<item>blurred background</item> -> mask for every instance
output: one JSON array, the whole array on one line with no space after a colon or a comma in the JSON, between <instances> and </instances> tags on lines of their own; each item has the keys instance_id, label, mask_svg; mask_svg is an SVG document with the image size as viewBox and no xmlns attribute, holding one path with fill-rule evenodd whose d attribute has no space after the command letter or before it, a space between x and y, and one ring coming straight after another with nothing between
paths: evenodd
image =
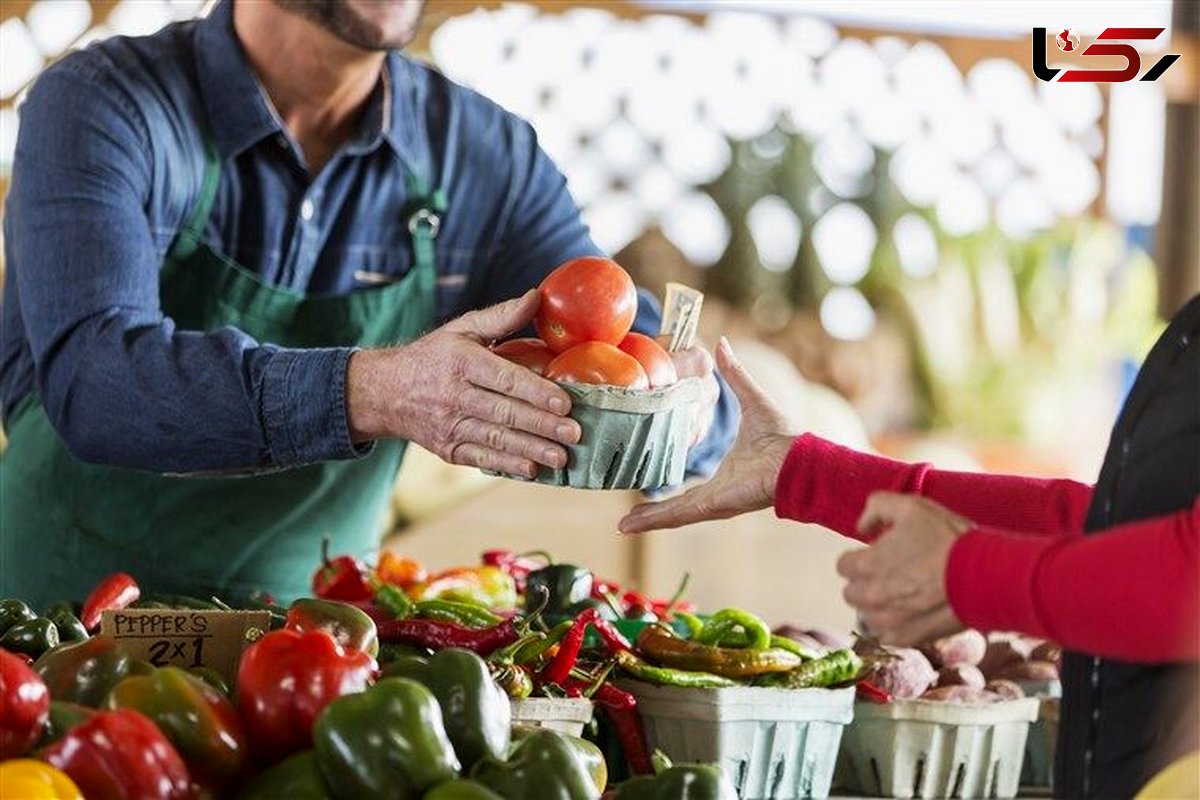
<instances>
[{"instance_id":1,"label":"blurred background","mask_svg":"<svg viewBox=\"0 0 1200 800\"><path fill-rule=\"evenodd\" d=\"M945 466L1094 479L1122 396L1165 319L1199 290L1200 3L892 2L553 0L511 3L429 0L420 37L409 52L529 120L565 175L597 242L658 295L669 279L706 291L702 333L711 342L724 333L798 426L851 446ZM651 592L669 595L684 571L693 573L690 596L703 607L741 604L779 620L849 627L832 564L849 543L819 528L777 522L770 513L631 540L617 537L615 521L639 497L549 489L487 478L416 453L404 465L385 544L438 566L469 562L485 547L545 548ZM9 175L23 89L47 63L99 37L143 34L204 11L195 0L0 0L0 183ZM1141 44L1143 73L1165 52L1183 55L1157 82L1046 84L1031 74L1031 28L1047 27L1049 66L1084 66L1053 40L1066 27L1080 34L1084 45L1109 26L1167 28L1156 41Z\"/></svg>"}]
</instances>

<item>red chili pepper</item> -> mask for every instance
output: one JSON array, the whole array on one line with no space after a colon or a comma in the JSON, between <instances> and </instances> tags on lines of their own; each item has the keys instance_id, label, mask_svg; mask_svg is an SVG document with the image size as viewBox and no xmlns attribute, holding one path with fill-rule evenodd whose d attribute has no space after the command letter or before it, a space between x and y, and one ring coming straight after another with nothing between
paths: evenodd
<instances>
[{"instance_id":1,"label":"red chili pepper","mask_svg":"<svg viewBox=\"0 0 1200 800\"><path fill-rule=\"evenodd\" d=\"M654 600L651 605L652 611L661 619L667 619L675 612L695 613L697 606L689 601L677 601L672 603L668 600Z\"/></svg>"},{"instance_id":2,"label":"red chili pepper","mask_svg":"<svg viewBox=\"0 0 1200 800\"><path fill-rule=\"evenodd\" d=\"M318 598L349 602L369 600L374 596L370 581L369 572L363 564L351 556L343 555L331 559L329 555L329 539L325 538L322 544L322 564L312 575L312 592Z\"/></svg>"},{"instance_id":3,"label":"red chili pepper","mask_svg":"<svg viewBox=\"0 0 1200 800\"><path fill-rule=\"evenodd\" d=\"M379 641L385 643L400 643L425 647L436 650L451 648L461 648L470 650L481 656L485 656L518 640L523 634L514 617L490 628L474 629L453 624L418 618L400 619L390 619L377 622Z\"/></svg>"},{"instance_id":4,"label":"red chili pepper","mask_svg":"<svg viewBox=\"0 0 1200 800\"><path fill-rule=\"evenodd\" d=\"M126 608L140 597L140 588L131 575L121 572L110 575L102 580L91 592L84 603L80 619L87 631L93 632L99 628L102 612L108 610L120 610Z\"/></svg>"},{"instance_id":5,"label":"red chili pepper","mask_svg":"<svg viewBox=\"0 0 1200 800\"><path fill-rule=\"evenodd\" d=\"M49 714L50 695L44 680L26 664L21 656L0 648L0 760L21 757L28 753L41 735Z\"/></svg>"},{"instance_id":6,"label":"red chili pepper","mask_svg":"<svg viewBox=\"0 0 1200 800\"><path fill-rule=\"evenodd\" d=\"M269 633L245 650L239 663L236 694L239 712L250 741L259 748L261 759L268 762L311 746L311 731L316 718L326 705L341 696L364 691L379 669L374 659L361 651L347 651L337 644L331 635L323 631L300 632L284 629Z\"/></svg>"},{"instance_id":7,"label":"red chili pepper","mask_svg":"<svg viewBox=\"0 0 1200 800\"><path fill-rule=\"evenodd\" d=\"M893 699L890 693L883 689L867 681L859 681L856 686L856 698L879 704L890 704Z\"/></svg>"},{"instance_id":8,"label":"red chili pepper","mask_svg":"<svg viewBox=\"0 0 1200 800\"><path fill-rule=\"evenodd\" d=\"M140 713L129 709L98 713L72 728L59 740L41 752L41 758L68 775L85 797L106 800L120 798L158 799L191 798L192 790L189 774L180 755L154 723Z\"/></svg>"},{"instance_id":9,"label":"red chili pepper","mask_svg":"<svg viewBox=\"0 0 1200 800\"><path fill-rule=\"evenodd\" d=\"M610 683L603 683L595 693L594 699L607 716L622 747L631 770L635 774L653 774L654 770L643 724L636 698L631 694Z\"/></svg>"},{"instance_id":10,"label":"red chili pepper","mask_svg":"<svg viewBox=\"0 0 1200 800\"><path fill-rule=\"evenodd\" d=\"M604 643L606 649L611 654L621 651L629 651L633 647L626 637L609 621L597 615L592 624Z\"/></svg>"},{"instance_id":11,"label":"red chili pepper","mask_svg":"<svg viewBox=\"0 0 1200 800\"><path fill-rule=\"evenodd\" d=\"M613 581L594 578L591 598L599 600L606 600L611 596L621 596L621 588L619 584Z\"/></svg>"},{"instance_id":12,"label":"red chili pepper","mask_svg":"<svg viewBox=\"0 0 1200 800\"><path fill-rule=\"evenodd\" d=\"M560 641L557 654L541 675L542 682L561 684L568 678L578 659L588 626L599 618L596 608L589 608L576 615L571 627Z\"/></svg>"}]
</instances>

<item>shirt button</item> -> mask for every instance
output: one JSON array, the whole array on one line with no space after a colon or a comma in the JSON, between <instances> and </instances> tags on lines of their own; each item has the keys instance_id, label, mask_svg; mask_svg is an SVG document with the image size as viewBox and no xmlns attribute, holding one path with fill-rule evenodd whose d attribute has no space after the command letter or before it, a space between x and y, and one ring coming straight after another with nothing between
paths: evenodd
<instances>
[{"instance_id":1,"label":"shirt button","mask_svg":"<svg viewBox=\"0 0 1200 800\"><path fill-rule=\"evenodd\" d=\"M300 215L303 221L309 221L313 218L315 211L314 206L311 200L306 199L303 202L300 209Z\"/></svg>"}]
</instances>

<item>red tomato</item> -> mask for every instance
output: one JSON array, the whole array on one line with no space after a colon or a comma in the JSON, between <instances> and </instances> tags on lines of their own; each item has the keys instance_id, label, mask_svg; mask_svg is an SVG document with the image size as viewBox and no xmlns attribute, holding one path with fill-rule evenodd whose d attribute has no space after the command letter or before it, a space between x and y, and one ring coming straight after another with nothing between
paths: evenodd
<instances>
[{"instance_id":1,"label":"red tomato","mask_svg":"<svg viewBox=\"0 0 1200 800\"><path fill-rule=\"evenodd\" d=\"M657 388L670 385L678 381L678 375L672 359L665 349L651 337L631 331L620 343L619 349L637 359L647 374L650 388Z\"/></svg>"},{"instance_id":2,"label":"red tomato","mask_svg":"<svg viewBox=\"0 0 1200 800\"><path fill-rule=\"evenodd\" d=\"M584 257L566 262L547 276L540 285L541 305L534 323L538 334L555 353L562 353L579 344L592 341L618 345L631 328L637 310L637 293L632 279L618 264L606 258Z\"/></svg>"},{"instance_id":3,"label":"red tomato","mask_svg":"<svg viewBox=\"0 0 1200 800\"><path fill-rule=\"evenodd\" d=\"M528 368L539 375L543 375L546 367L554 359L555 355L541 339L529 337L509 340L496 345L492 349L494 353L512 362Z\"/></svg>"},{"instance_id":4,"label":"red tomato","mask_svg":"<svg viewBox=\"0 0 1200 800\"><path fill-rule=\"evenodd\" d=\"M635 358L606 343L600 342L585 342L570 349L556 357L546 369L544 377L551 380L583 384L607 385L647 390L649 382L645 371Z\"/></svg>"}]
</instances>

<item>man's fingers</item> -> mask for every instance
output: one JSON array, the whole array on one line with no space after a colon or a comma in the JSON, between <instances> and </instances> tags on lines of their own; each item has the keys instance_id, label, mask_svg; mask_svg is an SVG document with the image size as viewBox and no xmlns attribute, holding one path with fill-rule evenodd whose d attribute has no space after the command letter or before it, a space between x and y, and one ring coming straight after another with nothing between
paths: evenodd
<instances>
[{"instance_id":1,"label":"man's fingers","mask_svg":"<svg viewBox=\"0 0 1200 800\"><path fill-rule=\"evenodd\" d=\"M859 532L865 534L877 534L894 523L904 507L912 501L911 496L889 492L875 492L869 496L856 526Z\"/></svg>"},{"instance_id":2,"label":"man's fingers","mask_svg":"<svg viewBox=\"0 0 1200 800\"><path fill-rule=\"evenodd\" d=\"M561 468L567 464L567 453L563 447L539 437L495 423L473 418L462 420L455 431L464 442L472 442L483 446L488 450L505 452L553 468Z\"/></svg>"},{"instance_id":3,"label":"man's fingers","mask_svg":"<svg viewBox=\"0 0 1200 800\"><path fill-rule=\"evenodd\" d=\"M963 627L951 608L945 603L930 611L916 615L890 610L867 613L863 619L877 635L881 643L892 646L913 647L961 631Z\"/></svg>"},{"instance_id":4,"label":"man's fingers","mask_svg":"<svg viewBox=\"0 0 1200 800\"><path fill-rule=\"evenodd\" d=\"M711 354L704 347L696 345L690 348L669 353L679 378L692 377L704 377L712 373L714 364Z\"/></svg>"},{"instance_id":5,"label":"man's fingers","mask_svg":"<svg viewBox=\"0 0 1200 800\"><path fill-rule=\"evenodd\" d=\"M451 332L471 335L481 343L489 343L494 340L502 338L527 326L535 317L540 304L540 297L537 289L531 289L523 295L487 308L467 313L447 324L444 329Z\"/></svg>"},{"instance_id":6,"label":"man's fingers","mask_svg":"<svg viewBox=\"0 0 1200 800\"><path fill-rule=\"evenodd\" d=\"M482 349L475 357L467 361L465 378L475 385L511 397L518 398L537 408L564 416L570 411L571 403L570 397L560 386L539 376L531 370L508 361Z\"/></svg>"},{"instance_id":7,"label":"man's fingers","mask_svg":"<svg viewBox=\"0 0 1200 800\"><path fill-rule=\"evenodd\" d=\"M836 564L838 574L850 580L866 578L872 575L874 571L872 565L873 555L869 548L862 548L849 551L840 556Z\"/></svg>"},{"instance_id":8,"label":"man's fingers","mask_svg":"<svg viewBox=\"0 0 1200 800\"><path fill-rule=\"evenodd\" d=\"M456 446L450 455L450 463L469 466L529 479L536 477L539 467L530 460L508 453L490 449L478 444L467 442Z\"/></svg>"},{"instance_id":9,"label":"man's fingers","mask_svg":"<svg viewBox=\"0 0 1200 800\"><path fill-rule=\"evenodd\" d=\"M465 390L460 399L461 407L472 417L505 427L520 430L550 441L568 445L577 443L581 436L581 429L575 420L544 411L518 399L475 387Z\"/></svg>"}]
</instances>

